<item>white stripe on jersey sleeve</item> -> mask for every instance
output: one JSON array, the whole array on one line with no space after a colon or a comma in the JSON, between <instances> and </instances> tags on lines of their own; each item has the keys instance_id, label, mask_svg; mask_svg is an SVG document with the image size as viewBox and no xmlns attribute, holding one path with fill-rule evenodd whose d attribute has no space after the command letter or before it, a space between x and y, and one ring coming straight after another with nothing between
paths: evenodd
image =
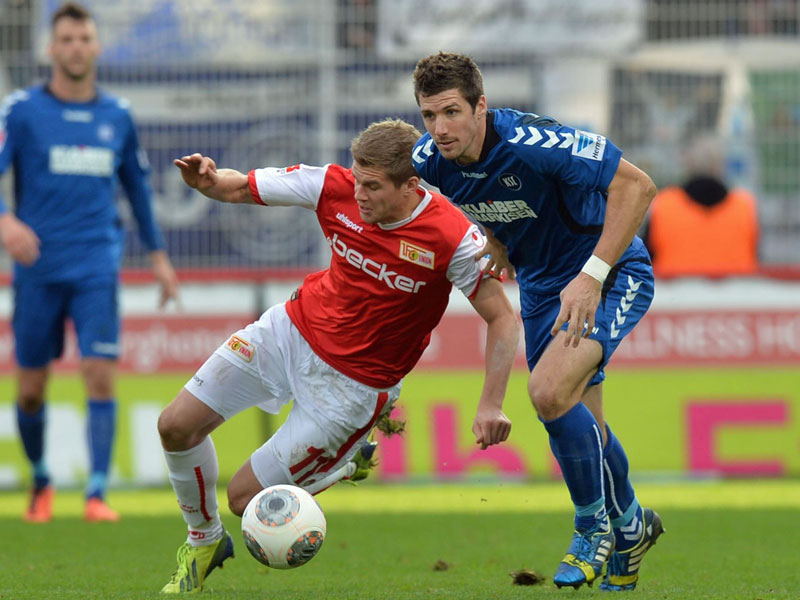
<instances>
[{"instance_id":1,"label":"white stripe on jersey sleeve","mask_svg":"<svg viewBox=\"0 0 800 600\"><path fill-rule=\"evenodd\" d=\"M264 204L275 206L298 206L312 210L316 210L326 176L328 165L322 167L310 166L301 164L291 167L279 168L269 167L254 170L256 184L259 196Z\"/></svg>"},{"instance_id":2,"label":"white stripe on jersey sleeve","mask_svg":"<svg viewBox=\"0 0 800 600\"><path fill-rule=\"evenodd\" d=\"M475 256L487 243L487 238L482 234L477 226L472 224L459 244L448 266L447 277L455 287L459 288L465 296L469 298L482 278L482 270L488 261L484 258L475 261Z\"/></svg>"}]
</instances>

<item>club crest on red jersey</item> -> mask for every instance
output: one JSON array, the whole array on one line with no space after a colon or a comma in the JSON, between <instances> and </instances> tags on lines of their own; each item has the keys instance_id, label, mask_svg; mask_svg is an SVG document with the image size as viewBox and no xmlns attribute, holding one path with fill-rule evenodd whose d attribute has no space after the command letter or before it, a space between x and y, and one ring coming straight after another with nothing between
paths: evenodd
<instances>
[{"instance_id":1,"label":"club crest on red jersey","mask_svg":"<svg viewBox=\"0 0 800 600\"><path fill-rule=\"evenodd\" d=\"M255 347L250 343L235 335L232 335L226 343L226 347L247 362L251 362L255 352Z\"/></svg>"},{"instance_id":2,"label":"club crest on red jersey","mask_svg":"<svg viewBox=\"0 0 800 600\"><path fill-rule=\"evenodd\" d=\"M434 269L434 264L435 254L434 252L403 240L401 240L400 245L399 258L430 269Z\"/></svg>"}]
</instances>

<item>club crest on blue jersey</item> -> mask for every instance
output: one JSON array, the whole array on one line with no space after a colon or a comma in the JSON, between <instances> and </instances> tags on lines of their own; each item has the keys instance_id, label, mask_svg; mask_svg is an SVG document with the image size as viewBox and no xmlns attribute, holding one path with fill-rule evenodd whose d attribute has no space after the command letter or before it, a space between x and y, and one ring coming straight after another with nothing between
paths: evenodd
<instances>
[{"instance_id":1,"label":"club crest on blue jersey","mask_svg":"<svg viewBox=\"0 0 800 600\"><path fill-rule=\"evenodd\" d=\"M103 124L98 127L97 134L99 139L104 142L109 142L113 140L114 134L114 128L109 124Z\"/></svg>"},{"instance_id":2,"label":"club crest on blue jersey","mask_svg":"<svg viewBox=\"0 0 800 600\"><path fill-rule=\"evenodd\" d=\"M519 191L522 187L522 183L519 177L511 173L502 173L498 178L498 182L504 187L508 189L514 191Z\"/></svg>"}]
</instances>

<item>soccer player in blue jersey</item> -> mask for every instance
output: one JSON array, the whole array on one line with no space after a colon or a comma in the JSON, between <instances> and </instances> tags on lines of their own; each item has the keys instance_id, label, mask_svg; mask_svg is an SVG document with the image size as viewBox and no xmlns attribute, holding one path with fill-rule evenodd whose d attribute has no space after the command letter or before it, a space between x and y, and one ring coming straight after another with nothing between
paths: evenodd
<instances>
[{"instance_id":1,"label":"soccer player in blue jersey","mask_svg":"<svg viewBox=\"0 0 800 600\"><path fill-rule=\"evenodd\" d=\"M18 368L17 420L22 443L33 470L32 496L23 518L36 523L51 520L53 490L44 457L45 393L50 363L62 353L65 319L73 320L81 356L80 367L88 396L88 441L91 460L85 516L88 521L116 521L120 516L104 502L115 427L114 371L119 351L118 279L124 234L115 203L116 181L120 181L127 194L144 243L150 251L153 272L161 287L161 305L177 295L177 278L165 250L163 240L154 219L146 159L140 147L127 103L96 88L95 62L100 52L95 24L89 13L78 4L66 3L52 17L52 38L49 49L53 69L48 83L12 93L0 106L0 175L11 165L14 172L15 212L11 212L0 197L0 240L14 261L14 307L13 322Z\"/></svg>"},{"instance_id":2,"label":"soccer player in blue jersey","mask_svg":"<svg viewBox=\"0 0 800 600\"><path fill-rule=\"evenodd\" d=\"M645 173L621 157L621 151L603 136L561 125L553 119L507 108L487 109L480 70L469 56L442 52L419 60L414 73L414 91L427 132L414 147L413 162L419 174L485 227L498 241L497 269L505 267L518 278L530 377L527 391L546 430L575 507L575 533L553 579L557 587L590 584L608 567L600 588L617 591L634 589L641 560L663 530L658 514L640 506L628 477L628 460L622 446L604 420L602 405L603 370L617 346L647 311L653 296L653 275L648 253L636 233L655 193L655 185Z\"/></svg>"}]
</instances>

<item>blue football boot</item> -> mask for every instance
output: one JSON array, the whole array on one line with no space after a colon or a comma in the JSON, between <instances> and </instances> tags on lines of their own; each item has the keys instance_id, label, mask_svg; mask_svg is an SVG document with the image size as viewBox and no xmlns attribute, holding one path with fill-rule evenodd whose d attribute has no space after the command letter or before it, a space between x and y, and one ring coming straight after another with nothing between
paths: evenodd
<instances>
[{"instance_id":1,"label":"blue football boot","mask_svg":"<svg viewBox=\"0 0 800 600\"><path fill-rule=\"evenodd\" d=\"M616 539L607 516L588 531L575 531L572 541L554 576L553 581L557 587L570 586L576 589L585 583L591 585L596 578L600 576L605 565L614 549Z\"/></svg>"},{"instance_id":2,"label":"blue football boot","mask_svg":"<svg viewBox=\"0 0 800 600\"><path fill-rule=\"evenodd\" d=\"M646 553L656 542L659 536L665 531L660 517L656 512L646 507L643 511L643 532L640 541L633 547L624 551L615 551L610 558L606 575L599 587L605 591L630 591L635 589L638 579L641 562Z\"/></svg>"}]
</instances>

